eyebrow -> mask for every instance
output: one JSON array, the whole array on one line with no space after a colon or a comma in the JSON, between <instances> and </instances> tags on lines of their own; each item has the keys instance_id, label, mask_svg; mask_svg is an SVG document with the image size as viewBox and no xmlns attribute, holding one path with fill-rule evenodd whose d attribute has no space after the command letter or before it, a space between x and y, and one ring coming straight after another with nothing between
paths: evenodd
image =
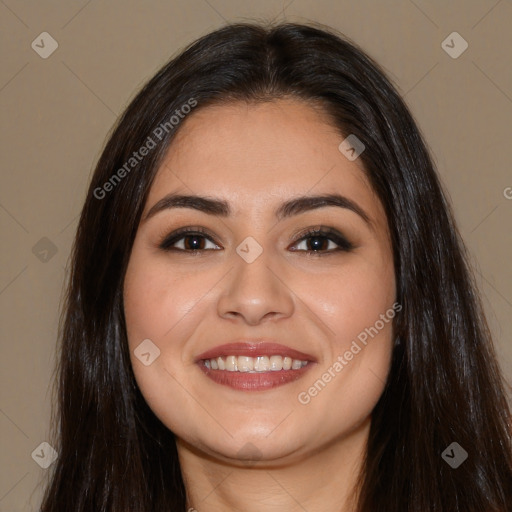
<instances>
[{"instance_id":1,"label":"eyebrow","mask_svg":"<svg viewBox=\"0 0 512 512\"><path fill-rule=\"evenodd\" d=\"M347 209L352 211L358 215L373 229L373 226L369 216L356 202L340 194L325 194L323 195L301 196L290 199L280 205L275 212L275 217L279 220L320 208L325 207L337 207ZM143 219L143 223L158 213L165 210L175 208L188 208L195 209L210 215L225 217L232 215L232 210L228 202L224 200L215 198L196 195L184 195L171 193L167 195L154 204Z\"/></svg>"}]
</instances>

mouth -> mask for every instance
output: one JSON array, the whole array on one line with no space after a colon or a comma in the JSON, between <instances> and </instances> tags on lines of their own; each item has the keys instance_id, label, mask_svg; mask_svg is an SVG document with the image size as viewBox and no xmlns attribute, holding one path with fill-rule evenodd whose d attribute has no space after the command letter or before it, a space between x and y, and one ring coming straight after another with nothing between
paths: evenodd
<instances>
[{"instance_id":1,"label":"mouth","mask_svg":"<svg viewBox=\"0 0 512 512\"><path fill-rule=\"evenodd\" d=\"M204 374L216 383L227 386L237 390L252 391L260 391L274 388L300 379L310 368L316 364L316 359L310 355L277 343L260 343L238 342L216 347L198 356L196 362Z\"/></svg>"}]
</instances>

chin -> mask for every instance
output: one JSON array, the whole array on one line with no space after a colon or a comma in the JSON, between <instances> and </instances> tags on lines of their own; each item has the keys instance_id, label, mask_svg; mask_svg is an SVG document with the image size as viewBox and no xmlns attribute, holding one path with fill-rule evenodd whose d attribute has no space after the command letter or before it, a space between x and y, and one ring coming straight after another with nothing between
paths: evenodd
<instances>
[{"instance_id":1,"label":"chin","mask_svg":"<svg viewBox=\"0 0 512 512\"><path fill-rule=\"evenodd\" d=\"M301 436L297 433L283 431L278 433L275 424L270 428L254 428L254 425L248 425L245 429L239 430L231 437L227 435L215 443L211 438L203 440L200 444L204 446L205 451L211 455L233 464L237 461L242 465L249 463L261 465L265 463L275 465L295 458L304 450L300 441Z\"/></svg>"}]
</instances>

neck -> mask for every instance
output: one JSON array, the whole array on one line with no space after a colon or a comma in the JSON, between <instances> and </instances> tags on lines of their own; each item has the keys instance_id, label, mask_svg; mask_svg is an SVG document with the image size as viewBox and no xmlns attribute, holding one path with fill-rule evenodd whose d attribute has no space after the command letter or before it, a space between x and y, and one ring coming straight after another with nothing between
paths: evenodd
<instances>
[{"instance_id":1,"label":"neck","mask_svg":"<svg viewBox=\"0 0 512 512\"><path fill-rule=\"evenodd\" d=\"M363 461L370 424L369 416L357 429L348 435L320 448L316 447L311 453L299 459L247 462L234 461L230 463L210 456L198 450L180 438L177 442L177 447L188 499L188 510L195 510L199 512L259 512L263 509L267 512L297 511L352 512L356 511L355 496L359 474Z\"/></svg>"}]
</instances>

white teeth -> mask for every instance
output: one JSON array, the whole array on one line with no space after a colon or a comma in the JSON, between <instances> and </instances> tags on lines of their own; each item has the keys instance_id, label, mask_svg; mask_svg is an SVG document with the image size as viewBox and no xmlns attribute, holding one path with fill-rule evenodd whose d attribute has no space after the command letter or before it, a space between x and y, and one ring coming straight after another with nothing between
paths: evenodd
<instances>
[{"instance_id":1,"label":"white teeth","mask_svg":"<svg viewBox=\"0 0 512 512\"><path fill-rule=\"evenodd\" d=\"M270 364L269 357L267 356L258 356L255 361L254 366L254 370L260 372L268 371L270 368Z\"/></svg>"},{"instance_id":2,"label":"white teeth","mask_svg":"<svg viewBox=\"0 0 512 512\"><path fill-rule=\"evenodd\" d=\"M277 371L282 370L283 366L283 358L280 356L275 355L270 357L270 369L273 371Z\"/></svg>"},{"instance_id":3,"label":"white teeth","mask_svg":"<svg viewBox=\"0 0 512 512\"><path fill-rule=\"evenodd\" d=\"M293 360L292 365L292 369L300 369L302 366L302 362L299 360Z\"/></svg>"},{"instance_id":4,"label":"white teeth","mask_svg":"<svg viewBox=\"0 0 512 512\"><path fill-rule=\"evenodd\" d=\"M238 366L238 371L243 372L248 372L253 370L254 368L254 361L252 357L242 356L238 356L237 362Z\"/></svg>"},{"instance_id":5,"label":"white teeth","mask_svg":"<svg viewBox=\"0 0 512 512\"><path fill-rule=\"evenodd\" d=\"M250 357L248 356L241 356L229 355L231 356L212 358L214 359L203 360L206 367L213 370L220 370L244 372L251 373L275 371L288 370L298 370L307 365L308 361L299 360L288 357L283 357L279 355Z\"/></svg>"},{"instance_id":6,"label":"white teeth","mask_svg":"<svg viewBox=\"0 0 512 512\"><path fill-rule=\"evenodd\" d=\"M238 370L237 363L237 357L235 356L227 356L225 360L225 369L228 371L236 371Z\"/></svg>"}]
</instances>

